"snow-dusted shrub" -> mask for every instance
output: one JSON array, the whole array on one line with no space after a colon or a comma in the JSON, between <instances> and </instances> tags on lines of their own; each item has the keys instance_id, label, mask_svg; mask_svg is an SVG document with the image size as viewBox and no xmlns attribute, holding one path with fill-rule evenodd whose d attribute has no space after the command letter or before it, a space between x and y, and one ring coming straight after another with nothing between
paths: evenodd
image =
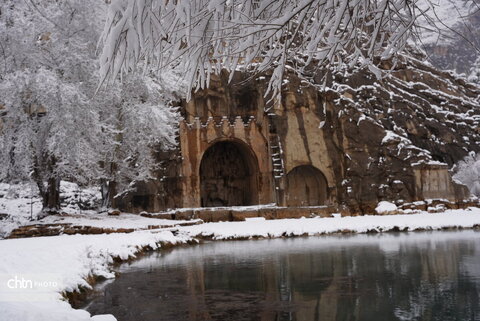
<instances>
[{"instance_id":1,"label":"snow-dusted shrub","mask_svg":"<svg viewBox=\"0 0 480 321\"><path fill-rule=\"evenodd\" d=\"M454 179L459 181L468 187L471 193L479 197L480 197L480 154L471 153L470 155L464 158L465 159L456 164L455 171Z\"/></svg>"},{"instance_id":2,"label":"snow-dusted shrub","mask_svg":"<svg viewBox=\"0 0 480 321\"><path fill-rule=\"evenodd\" d=\"M60 185L60 199L62 208L68 208L74 211L78 210L94 210L100 207L102 200L102 196L99 188L83 188L74 183L62 181Z\"/></svg>"}]
</instances>

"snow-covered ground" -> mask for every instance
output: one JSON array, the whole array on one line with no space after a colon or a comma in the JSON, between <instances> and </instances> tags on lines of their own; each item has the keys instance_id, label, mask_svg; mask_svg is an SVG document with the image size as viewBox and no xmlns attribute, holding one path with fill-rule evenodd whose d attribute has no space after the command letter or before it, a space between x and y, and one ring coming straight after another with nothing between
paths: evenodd
<instances>
[{"instance_id":1,"label":"snow-covered ground","mask_svg":"<svg viewBox=\"0 0 480 321\"><path fill-rule=\"evenodd\" d=\"M347 230L360 233L373 230L384 231L397 227L401 229L440 229L446 227L459 227L470 228L480 223L480 208L470 208L465 210L449 210L443 213L426 213L403 215L369 216L350 217L312 218L273 220L265 220L261 218L250 219L244 222L231 222L209 223L192 226L178 227L175 234L167 230L158 230L138 231L127 234L116 234L60 236L5 240L0 240L0 315L2 320L22 321L31 320L39 321L46 320L52 321L59 320L116 320L111 316L99 316L91 317L87 311L73 309L63 298L61 292L73 291L81 286L90 287L85 279L90 276L114 277L110 265L115 257L126 259L132 257L146 245L156 249L159 242L184 243L197 237L209 237L215 239L292 236L297 235L313 235ZM38 283L31 288L29 281ZM128 217L127 221L131 222L134 218ZM136 216L140 220L146 219Z\"/></svg>"},{"instance_id":2,"label":"snow-covered ground","mask_svg":"<svg viewBox=\"0 0 480 321\"><path fill-rule=\"evenodd\" d=\"M12 184L0 183L0 214L9 216L5 217L0 217L0 238L6 235L18 226L31 224L32 220L36 220L42 208L42 202L39 196L37 187L33 184ZM94 188L81 188L76 184L70 182L62 181L60 186L61 212L67 214L73 214L79 217L87 218L97 216L97 212L91 209L97 208L101 201L101 195L99 190Z\"/></svg>"},{"instance_id":3,"label":"snow-covered ground","mask_svg":"<svg viewBox=\"0 0 480 321\"><path fill-rule=\"evenodd\" d=\"M84 235L62 236L7 240L0 241L0 255L1 259L0 272L0 319L7 321L13 320L24 321L42 321L91 320L89 313L83 310L75 310L63 298L60 292L77 290L80 286L89 288L86 278L93 275L108 278L115 277L108 266L113 263L113 258L118 257L124 260L132 257L142 248L147 246L156 249L159 242L177 243L186 241L188 236L174 236L170 231L139 231L127 234L122 233L105 235ZM113 317L94 317L92 320L115 320Z\"/></svg>"},{"instance_id":4,"label":"snow-covered ground","mask_svg":"<svg viewBox=\"0 0 480 321\"><path fill-rule=\"evenodd\" d=\"M32 185L28 184L11 185L3 183L0 183L0 214L4 215L8 215L8 217L0 217L0 238L7 234L15 228L21 225L25 225L29 223L31 219L36 217L41 210L42 206L41 200L38 196L37 188Z\"/></svg>"},{"instance_id":5,"label":"snow-covered ground","mask_svg":"<svg viewBox=\"0 0 480 321\"><path fill-rule=\"evenodd\" d=\"M175 221L164 219L152 218L148 218L133 214L122 213L122 216L109 216L106 212L100 213L91 209L97 207L101 200L100 192L96 189L82 189L73 183L61 181L60 195L62 203L61 214L48 216L41 219L37 218L42 206L35 187L26 184L12 185L0 183L0 214L9 215L5 218L0 217L0 239L7 236L11 231L20 226L35 224L70 224L73 226L85 226L101 228L118 229L147 229L153 226L159 226L166 227L186 223L186 221Z\"/></svg>"},{"instance_id":6,"label":"snow-covered ground","mask_svg":"<svg viewBox=\"0 0 480 321\"><path fill-rule=\"evenodd\" d=\"M261 218L253 218L243 222L227 222L211 223L185 227L180 229L193 237L207 237L219 240L258 237L270 237L293 236L325 234L346 231L357 233L364 233L370 231L387 231L397 227L401 230L430 229L434 230L446 227L455 227L470 228L480 223L480 208L470 208L463 210L448 210L442 213L431 213L423 212L418 214L390 215L381 216L371 215L352 217L312 218L269 220Z\"/></svg>"}]
</instances>

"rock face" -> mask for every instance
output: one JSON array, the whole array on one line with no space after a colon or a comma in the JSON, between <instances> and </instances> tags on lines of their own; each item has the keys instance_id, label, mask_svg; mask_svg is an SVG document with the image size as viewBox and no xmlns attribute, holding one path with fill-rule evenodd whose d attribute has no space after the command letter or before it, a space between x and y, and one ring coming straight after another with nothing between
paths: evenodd
<instances>
[{"instance_id":1,"label":"rock face","mask_svg":"<svg viewBox=\"0 0 480 321\"><path fill-rule=\"evenodd\" d=\"M275 203L281 206L345 205L354 213L373 212L377 203L383 199L400 203L432 198L446 199L453 202L468 198L468 190L452 181L448 168L461 159L470 151L480 151L480 89L448 73L439 71L413 58L404 57L394 66L385 61L384 68L391 72L379 81L371 71L359 70L337 73L328 78L325 86L315 85L324 81L319 75L308 81L287 73L281 101L272 105L264 97L268 74L252 80L239 72L229 84L227 75L213 76L210 88L196 93L189 102L182 102L181 107L184 118L179 126L179 146L177 150L158 156L164 167L158 174L159 179L139 187L136 193L128 195L119 201L117 206L127 211L160 211L168 208L252 205Z\"/></svg>"}]
</instances>

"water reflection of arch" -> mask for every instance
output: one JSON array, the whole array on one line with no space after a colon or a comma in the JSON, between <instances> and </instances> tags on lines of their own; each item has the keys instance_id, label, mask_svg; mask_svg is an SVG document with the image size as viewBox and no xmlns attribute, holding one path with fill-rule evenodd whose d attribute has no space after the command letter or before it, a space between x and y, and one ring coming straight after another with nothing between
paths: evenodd
<instances>
[{"instance_id":1,"label":"water reflection of arch","mask_svg":"<svg viewBox=\"0 0 480 321\"><path fill-rule=\"evenodd\" d=\"M224 206L237 206L258 204L258 180L259 170L258 161L252 149L242 141L237 139L221 139L213 142L205 151L202 156L199 168L201 207Z\"/></svg>"},{"instance_id":2,"label":"water reflection of arch","mask_svg":"<svg viewBox=\"0 0 480 321\"><path fill-rule=\"evenodd\" d=\"M328 183L323 173L315 167L310 165L300 165L289 171L286 177L286 200L287 206L311 206L324 205L328 197Z\"/></svg>"}]
</instances>

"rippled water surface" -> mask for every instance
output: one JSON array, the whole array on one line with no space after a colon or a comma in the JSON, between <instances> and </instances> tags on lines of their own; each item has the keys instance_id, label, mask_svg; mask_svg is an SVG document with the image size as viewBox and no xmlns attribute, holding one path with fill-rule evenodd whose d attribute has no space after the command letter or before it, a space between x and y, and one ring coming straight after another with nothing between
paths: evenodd
<instances>
[{"instance_id":1,"label":"rippled water surface","mask_svg":"<svg viewBox=\"0 0 480 321\"><path fill-rule=\"evenodd\" d=\"M98 285L97 293L86 309L94 314L112 313L119 321L133 320L348 320L480 320L480 232L462 231L457 232L406 233L339 237L333 236L285 239L216 242L157 252L119 268L120 275L115 281Z\"/></svg>"}]
</instances>

